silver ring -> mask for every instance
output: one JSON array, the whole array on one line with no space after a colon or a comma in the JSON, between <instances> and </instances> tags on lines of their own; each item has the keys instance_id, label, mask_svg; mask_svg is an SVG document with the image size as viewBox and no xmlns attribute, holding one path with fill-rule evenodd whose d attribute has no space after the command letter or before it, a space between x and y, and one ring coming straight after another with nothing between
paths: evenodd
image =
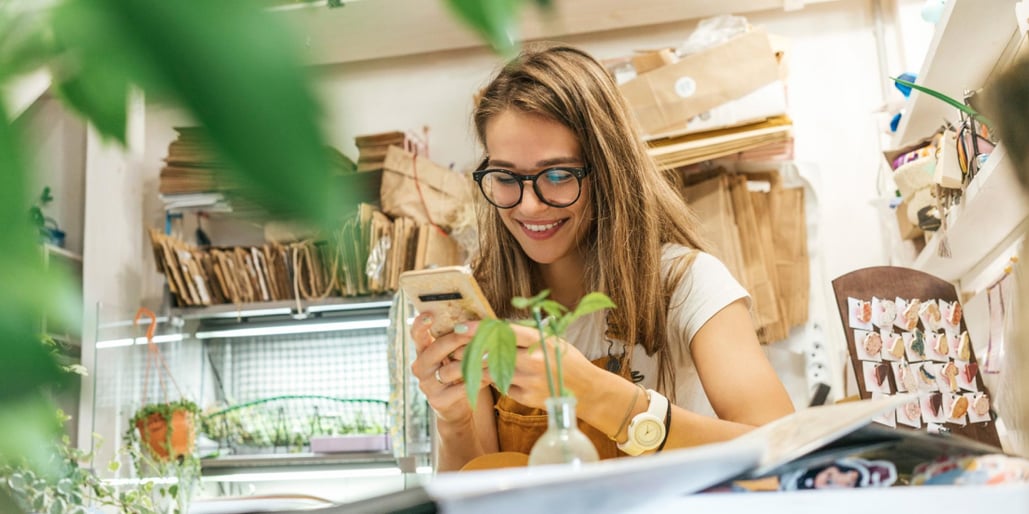
<instances>
[{"instance_id":1,"label":"silver ring","mask_svg":"<svg viewBox=\"0 0 1029 514\"><path fill-rule=\"evenodd\" d=\"M446 384L442 379L440 373L441 367L435 371L434 376L438 383L442 385L446 385Z\"/></svg>"}]
</instances>

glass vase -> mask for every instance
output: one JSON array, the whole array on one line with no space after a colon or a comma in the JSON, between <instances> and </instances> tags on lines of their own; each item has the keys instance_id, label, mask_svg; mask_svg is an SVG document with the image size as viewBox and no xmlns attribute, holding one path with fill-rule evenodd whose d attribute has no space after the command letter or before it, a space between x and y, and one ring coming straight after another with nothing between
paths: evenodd
<instances>
[{"instance_id":1,"label":"glass vase","mask_svg":"<svg viewBox=\"0 0 1029 514\"><path fill-rule=\"evenodd\" d=\"M576 399L571 396L546 398L546 406L548 417L548 429L537 441L531 449L528 462L529 466L551 464L572 464L576 466L586 463L598 461L598 454L591 440L578 429L576 414Z\"/></svg>"}]
</instances>

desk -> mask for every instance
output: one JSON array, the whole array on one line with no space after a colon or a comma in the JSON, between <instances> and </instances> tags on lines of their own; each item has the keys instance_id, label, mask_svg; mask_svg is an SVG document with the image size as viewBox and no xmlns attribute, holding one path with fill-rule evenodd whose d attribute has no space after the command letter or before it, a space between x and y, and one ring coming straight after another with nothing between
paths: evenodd
<instances>
[{"instance_id":1,"label":"desk","mask_svg":"<svg viewBox=\"0 0 1029 514\"><path fill-rule=\"evenodd\" d=\"M716 512L720 514L746 513L777 514L859 514L935 512L964 513L1019 514L1029 513L1029 483L992 486L931 486L886 488L758 493L722 493L702 494L656 500L624 512L628 514L651 514L663 512L686 512L693 513Z\"/></svg>"}]
</instances>

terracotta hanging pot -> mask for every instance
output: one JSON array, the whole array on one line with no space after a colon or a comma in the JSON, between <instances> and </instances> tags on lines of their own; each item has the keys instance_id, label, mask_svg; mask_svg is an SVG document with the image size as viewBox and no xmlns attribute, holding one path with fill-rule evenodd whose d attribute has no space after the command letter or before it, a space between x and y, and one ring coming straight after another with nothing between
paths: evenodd
<instances>
[{"instance_id":1,"label":"terracotta hanging pot","mask_svg":"<svg viewBox=\"0 0 1029 514\"><path fill-rule=\"evenodd\" d=\"M136 426L142 443L156 459L164 461L176 459L182 456L187 456L193 453L195 442L195 415L187 409L175 409L170 416L170 427L164 413L155 412L136 421Z\"/></svg>"}]
</instances>

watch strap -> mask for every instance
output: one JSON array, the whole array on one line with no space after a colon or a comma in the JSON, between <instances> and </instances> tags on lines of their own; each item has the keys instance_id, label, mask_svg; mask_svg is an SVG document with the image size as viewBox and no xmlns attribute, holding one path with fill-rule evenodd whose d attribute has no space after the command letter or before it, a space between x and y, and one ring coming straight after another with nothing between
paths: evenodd
<instances>
[{"instance_id":1,"label":"watch strap","mask_svg":"<svg viewBox=\"0 0 1029 514\"><path fill-rule=\"evenodd\" d=\"M661 441L665 439L667 432L665 425L665 420L669 406L667 398L655 390L647 389L649 404L647 410L634 416L627 429L628 437L626 441L617 445L620 450L631 456L637 456L648 450L655 450L662 442L654 442L650 444L645 444L637 439L637 427L644 423L656 423L661 425L664 430Z\"/></svg>"}]
</instances>

